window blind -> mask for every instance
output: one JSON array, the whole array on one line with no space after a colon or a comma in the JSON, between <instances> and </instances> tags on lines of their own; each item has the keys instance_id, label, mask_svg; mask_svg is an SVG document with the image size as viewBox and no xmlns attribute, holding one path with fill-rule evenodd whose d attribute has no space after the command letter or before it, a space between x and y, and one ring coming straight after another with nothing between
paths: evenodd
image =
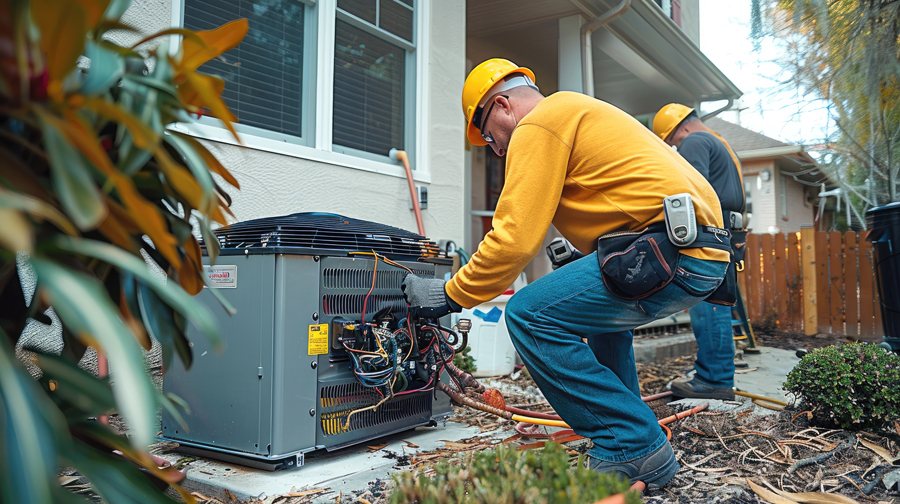
<instances>
[{"instance_id":1,"label":"window blind","mask_svg":"<svg viewBox=\"0 0 900 504\"><path fill-rule=\"evenodd\" d=\"M386 156L391 148L404 149L404 100L405 50L338 19L336 24L334 75L334 101L333 140L334 144Z\"/></svg>"},{"instance_id":2,"label":"window blind","mask_svg":"<svg viewBox=\"0 0 900 504\"><path fill-rule=\"evenodd\" d=\"M226 81L223 99L242 124L291 135L301 136L304 29L304 4L297 0L184 0L184 27L193 30L210 30L233 20L246 17L249 23L249 33L237 47L200 67L201 72L219 76Z\"/></svg>"}]
</instances>

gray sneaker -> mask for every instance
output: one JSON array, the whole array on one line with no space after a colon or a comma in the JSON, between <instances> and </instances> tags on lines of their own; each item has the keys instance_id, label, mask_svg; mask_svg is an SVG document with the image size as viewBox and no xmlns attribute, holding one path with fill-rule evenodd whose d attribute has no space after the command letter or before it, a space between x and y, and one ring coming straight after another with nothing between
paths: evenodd
<instances>
[{"instance_id":1,"label":"gray sneaker","mask_svg":"<svg viewBox=\"0 0 900 504\"><path fill-rule=\"evenodd\" d=\"M600 473L618 473L627 478L632 485L639 481L644 482L649 490L661 488L671 480L680 468L675 458L674 451L668 441L662 447L655 452L645 457L626 462L619 463L602 461L594 458L589 458L589 468Z\"/></svg>"},{"instance_id":2,"label":"gray sneaker","mask_svg":"<svg viewBox=\"0 0 900 504\"><path fill-rule=\"evenodd\" d=\"M682 378L671 381L670 389L675 397L684 398L697 398L727 400L735 400L734 390L730 388L720 387L716 387L708 384L698 377L694 376L690 378Z\"/></svg>"}]
</instances>

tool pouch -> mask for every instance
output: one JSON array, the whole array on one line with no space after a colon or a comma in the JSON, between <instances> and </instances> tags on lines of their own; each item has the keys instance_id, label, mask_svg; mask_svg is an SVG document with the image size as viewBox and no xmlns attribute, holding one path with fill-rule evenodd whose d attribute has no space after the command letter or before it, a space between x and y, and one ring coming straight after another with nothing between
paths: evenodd
<instances>
[{"instance_id":1,"label":"tool pouch","mask_svg":"<svg viewBox=\"0 0 900 504\"><path fill-rule=\"evenodd\" d=\"M733 257L733 263L740 266L743 263L746 250L746 245L748 230L746 229L734 229L730 231L732 235L731 241L731 245ZM743 269L742 265L738 269Z\"/></svg>"},{"instance_id":2,"label":"tool pouch","mask_svg":"<svg viewBox=\"0 0 900 504\"><path fill-rule=\"evenodd\" d=\"M675 275L675 265L680 251L669 241L666 231L652 232L648 227L641 232L611 233L598 238L598 259L604 284L610 291L626 300L635 300L645 298L660 290L671 282Z\"/></svg>"},{"instance_id":3,"label":"tool pouch","mask_svg":"<svg viewBox=\"0 0 900 504\"><path fill-rule=\"evenodd\" d=\"M726 306L735 306L737 299L737 285L736 272L743 270L743 262L746 250L746 238L748 231L747 229L732 229L730 242L731 248L731 259L723 281L719 288L710 295L705 301L714 304Z\"/></svg>"}]
</instances>

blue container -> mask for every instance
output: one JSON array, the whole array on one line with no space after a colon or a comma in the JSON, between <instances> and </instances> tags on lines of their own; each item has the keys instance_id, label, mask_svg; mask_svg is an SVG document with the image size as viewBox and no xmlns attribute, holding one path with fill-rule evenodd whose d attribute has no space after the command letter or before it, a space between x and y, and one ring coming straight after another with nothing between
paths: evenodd
<instances>
[{"instance_id":1,"label":"blue container","mask_svg":"<svg viewBox=\"0 0 900 504\"><path fill-rule=\"evenodd\" d=\"M867 238L872 244L875 267L875 274L878 294L880 302L885 337L882 346L889 346L895 351L900 349L900 202L895 202L887 205L871 209L866 212L866 220L867 228L871 230Z\"/></svg>"}]
</instances>

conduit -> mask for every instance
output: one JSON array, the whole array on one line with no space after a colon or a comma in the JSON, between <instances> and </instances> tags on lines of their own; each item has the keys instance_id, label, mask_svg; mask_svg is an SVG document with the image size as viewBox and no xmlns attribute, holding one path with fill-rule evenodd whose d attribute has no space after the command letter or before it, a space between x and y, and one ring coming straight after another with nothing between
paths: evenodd
<instances>
[{"instance_id":1,"label":"conduit","mask_svg":"<svg viewBox=\"0 0 900 504\"><path fill-rule=\"evenodd\" d=\"M399 160L403 164L405 171L411 197L419 235L426 236L422 217L421 210L413 177L411 170L407 153L403 150L391 149L388 156L395 161Z\"/></svg>"}]
</instances>

